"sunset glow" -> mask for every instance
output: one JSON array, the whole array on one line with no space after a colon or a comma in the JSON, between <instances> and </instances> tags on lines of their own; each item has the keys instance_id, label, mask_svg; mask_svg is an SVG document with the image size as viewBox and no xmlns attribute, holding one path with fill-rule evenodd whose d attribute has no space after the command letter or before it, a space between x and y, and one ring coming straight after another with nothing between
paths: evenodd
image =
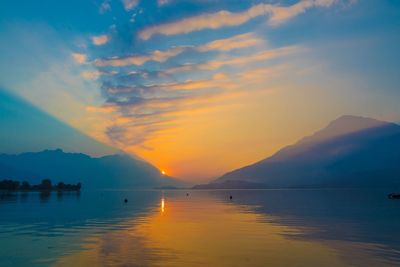
<instances>
[{"instance_id":1,"label":"sunset glow","mask_svg":"<svg viewBox=\"0 0 400 267\"><path fill-rule=\"evenodd\" d=\"M398 122L399 107L398 72L399 53L395 44L399 43L398 5L379 1L330 0L324 1L297 0L293 1L216 1L212 4L202 1L100 1L46 3L46 10L41 9L28 1L23 13L17 2L7 1L1 12L0 72L1 86L6 90L21 97L51 116L118 151L123 151L167 170L169 175L191 181L208 181L233 169L248 165L273 154L279 149L324 126L326 122L345 114L351 114ZM106 151L86 148L93 155L105 155ZM65 147L76 153L81 146L72 143ZM32 150L46 149L34 144Z\"/></svg>"},{"instance_id":2,"label":"sunset glow","mask_svg":"<svg viewBox=\"0 0 400 267\"><path fill-rule=\"evenodd\" d=\"M164 212L165 210L165 201L163 197L161 200L161 212Z\"/></svg>"},{"instance_id":3,"label":"sunset glow","mask_svg":"<svg viewBox=\"0 0 400 267\"><path fill-rule=\"evenodd\" d=\"M385 0L19 0L1 0L0 16L0 267L44 266L148 266L199 267L318 266L331 267L400 266L400 48L400 1Z\"/></svg>"}]
</instances>

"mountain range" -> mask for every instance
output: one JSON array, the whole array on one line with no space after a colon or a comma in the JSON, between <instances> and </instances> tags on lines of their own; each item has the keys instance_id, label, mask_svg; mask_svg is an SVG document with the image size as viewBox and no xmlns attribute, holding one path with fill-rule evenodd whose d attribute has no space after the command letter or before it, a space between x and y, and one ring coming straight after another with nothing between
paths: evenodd
<instances>
[{"instance_id":1,"label":"mountain range","mask_svg":"<svg viewBox=\"0 0 400 267\"><path fill-rule=\"evenodd\" d=\"M244 183L248 189L253 182L258 187L277 188L286 187L353 187L400 186L400 125L368 118L347 115L334 120L326 127L310 136L304 138L292 145L285 147L273 155L253 164L227 173L208 184L195 186L195 188L236 188Z\"/></svg>"},{"instance_id":2,"label":"mountain range","mask_svg":"<svg viewBox=\"0 0 400 267\"><path fill-rule=\"evenodd\" d=\"M39 152L22 153L17 155L0 154L0 179L10 179L22 181L27 181L31 183L39 183L42 179L47 178L51 179L55 183L61 181L67 183L74 183L81 182L84 188L114 188L118 189L127 188L147 188L169 186L182 186L183 183L170 177L161 174L158 169L146 162L131 157L125 154L116 154L96 158L80 153L69 153L65 152L60 149L54 150L46 150Z\"/></svg>"},{"instance_id":3,"label":"mountain range","mask_svg":"<svg viewBox=\"0 0 400 267\"><path fill-rule=\"evenodd\" d=\"M165 175L161 175L159 170L150 164L140 159L124 154L120 150L98 141L31 104L8 90L0 88L0 179L10 179L22 181L26 180L32 184L36 184L46 177L55 182L74 183L81 182L84 188L125 188L175 186L181 186L183 183ZM74 153L70 151L78 151L83 153ZM40 151L38 152L25 152L27 151Z\"/></svg>"},{"instance_id":4,"label":"mountain range","mask_svg":"<svg viewBox=\"0 0 400 267\"><path fill-rule=\"evenodd\" d=\"M90 137L5 90L0 89L0 154L0 173L0 179L26 180L32 183L39 183L41 179L49 178L56 182L74 183L81 182L84 188L125 188L179 186L187 185L170 177L162 175L158 169L146 162L123 153ZM293 187L351 187L400 186L400 126L394 123L356 116L343 116L330 123L324 128L292 145L283 148L273 155L248 166L227 173L208 184L195 186L195 188L270 188ZM73 153L69 151L79 151L83 153Z\"/></svg>"}]
</instances>

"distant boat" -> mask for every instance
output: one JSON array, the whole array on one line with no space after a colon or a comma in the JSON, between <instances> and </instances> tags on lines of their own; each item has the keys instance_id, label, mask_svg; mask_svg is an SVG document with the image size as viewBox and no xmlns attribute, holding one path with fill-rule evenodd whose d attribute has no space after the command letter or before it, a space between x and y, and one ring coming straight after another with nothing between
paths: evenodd
<instances>
[{"instance_id":1,"label":"distant boat","mask_svg":"<svg viewBox=\"0 0 400 267\"><path fill-rule=\"evenodd\" d=\"M388 198L391 199L400 199L400 193L390 193L392 194L388 194Z\"/></svg>"}]
</instances>

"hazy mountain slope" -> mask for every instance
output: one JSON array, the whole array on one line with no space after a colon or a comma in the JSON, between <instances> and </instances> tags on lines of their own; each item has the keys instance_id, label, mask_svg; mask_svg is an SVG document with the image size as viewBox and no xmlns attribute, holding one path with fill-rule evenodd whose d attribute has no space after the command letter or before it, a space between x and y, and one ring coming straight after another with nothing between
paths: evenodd
<instances>
[{"instance_id":1,"label":"hazy mountain slope","mask_svg":"<svg viewBox=\"0 0 400 267\"><path fill-rule=\"evenodd\" d=\"M311 136L304 138L295 144L284 148L272 156L254 164L228 173L217 179L216 183L232 180L240 180L261 183L271 187L314 186L363 186L400 184L400 126L394 124L361 117L349 116L344 116L331 123L325 128Z\"/></svg>"},{"instance_id":2,"label":"hazy mountain slope","mask_svg":"<svg viewBox=\"0 0 400 267\"><path fill-rule=\"evenodd\" d=\"M55 150L47 150L40 152L23 153L18 155L14 155L0 154L0 179L4 179L8 178L22 180L27 180L34 184L45 178L49 178L55 182L61 181L71 183L82 182L85 188L123 188L148 187L156 187L170 185L180 186L180 182L169 177L162 176L157 168L143 161L135 159L127 155L111 155L98 158L93 158L87 155L79 153L66 153L59 149Z\"/></svg>"}]
</instances>

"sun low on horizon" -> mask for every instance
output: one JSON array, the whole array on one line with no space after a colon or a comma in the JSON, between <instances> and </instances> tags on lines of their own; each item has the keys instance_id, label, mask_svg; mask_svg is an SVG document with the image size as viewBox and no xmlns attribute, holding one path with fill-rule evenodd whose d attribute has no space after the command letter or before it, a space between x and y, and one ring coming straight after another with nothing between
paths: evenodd
<instances>
[{"instance_id":1,"label":"sun low on horizon","mask_svg":"<svg viewBox=\"0 0 400 267\"><path fill-rule=\"evenodd\" d=\"M87 267L141 266L184 267L301 267L389 267L400 265L400 0L38 0L1 0L0 16L0 267Z\"/></svg>"},{"instance_id":2,"label":"sun low on horizon","mask_svg":"<svg viewBox=\"0 0 400 267\"><path fill-rule=\"evenodd\" d=\"M30 141L23 140L23 133L30 133L35 126L34 119L12 128L22 116L9 118L6 111L1 115L9 127L3 131L14 138L13 148L8 141L4 143L5 152L37 151L57 147L70 151L99 156L121 151L145 160L158 168L162 176L173 177L188 181L208 181L230 171L256 162L324 127L331 121L345 114L357 115L395 122L400 121L400 100L399 79L400 4L394 1L354 0L256 0L252 1L226 0L145 0L43 1L7 1L3 1L0 13L0 87L2 100L8 103L10 95L28 103L22 109L22 114L33 114L30 110L34 108L47 114L51 120L56 120L106 147L79 143L74 132L67 141L57 145L51 141L57 133L56 127L50 126L41 130L41 134Z\"/></svg>"}]
</instances>

